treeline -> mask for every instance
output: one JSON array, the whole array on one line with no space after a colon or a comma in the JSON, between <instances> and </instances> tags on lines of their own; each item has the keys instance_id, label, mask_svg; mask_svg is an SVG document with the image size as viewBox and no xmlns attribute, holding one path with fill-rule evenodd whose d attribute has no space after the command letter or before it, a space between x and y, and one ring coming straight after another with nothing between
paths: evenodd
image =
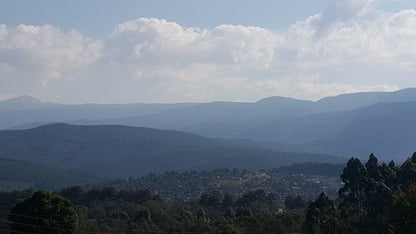
<instances>
[{"instance_id":1,"label":"treeline","mask_svg":"<svg viewBox=\"0 0 416 234\"><path fill-rule=\"evenodd\" d=\"M397 166L392 160L389 164L384 163L379 164L377 159L372 153L366 163L362 164L360 160L356 158L351 158L344 169L341 178L344 185L339 191L339 197L335 201L330 199L323 193L313 202L306 208L304 231L307 233L414 233L416 227L416 152L412 157L407 159L401 166Z\"/></svg>"},{"instance_id":2,"label":"treeline","mask_svg":"<svg viewBox=\"0 0 416 234\"><path fill-rule=\"evenodd\" d=\"M166 201L147 190L124 190L118 191L112 188L94 189L79 187L71 187L63 190L58 194L43 190L35 192L29 197L18 200L4 221L1 229L29 233L289 233L300 233L304 219L302 213L287 213L279 212L274 194L259 190L252 191L235 198L229 194L223 194L216 190L204 194L198 199L190 201Z\"/></svg>"}]
</instances>

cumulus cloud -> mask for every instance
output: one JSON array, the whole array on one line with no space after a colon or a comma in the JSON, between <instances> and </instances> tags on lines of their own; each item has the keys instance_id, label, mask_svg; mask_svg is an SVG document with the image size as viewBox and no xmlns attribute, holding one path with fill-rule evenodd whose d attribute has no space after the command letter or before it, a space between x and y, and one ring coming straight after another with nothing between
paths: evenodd
<instances>
[{"instance_id":1,"label":"cumulus cloud","mask_svg":"<svg viewBox=\"0 0 416 234\"><path fill-rule=\"evenodd\" d=\"M39 79L43 87L47 87L50 81L60 79L63 73L76 69L82 66L87 66L95 61L100 55L101 46L99 42L92 41L75 31L67 33L62 33L59 29L49 25L42 26L20 25L15 28L9 29L4 25L0 25L0 63L9 70L14 70L21 75L32 76L31 79Z\"/></svg>"},{"instance_id":2,"label":"cumulus cloud","mask_svg":"<svg viewBox=\"0 0 416 234\"><path fill-rule=\"evenodd\" d=\"M332 2L323 12L293 24L288 30L281 32L272 31L264 28L236 25L220 25L212 29L203 29L195 27L184 27L175 22L152 18L142 18L122 23L116 27L111 35L100 40L92 40L75 31L65 33L52 26L39 26L21 25L13 29L0 24L0 85L0 94L20 93L39 94L45 98L54 97L59 101L80 102L92 101L105 102L178 102L224 100L253 101L268 96L277 95L308 99L316 99L326 96L349 92L391 90L406 86L416 85L408 79L416 70L416 10L406 10L394 13L386 13L375 8L372 0L338 0ZM69 88L77 90L77 96L70 92ZM23 89L21 84L27 82L27 87Z\"/></svg>"}]
</instances>

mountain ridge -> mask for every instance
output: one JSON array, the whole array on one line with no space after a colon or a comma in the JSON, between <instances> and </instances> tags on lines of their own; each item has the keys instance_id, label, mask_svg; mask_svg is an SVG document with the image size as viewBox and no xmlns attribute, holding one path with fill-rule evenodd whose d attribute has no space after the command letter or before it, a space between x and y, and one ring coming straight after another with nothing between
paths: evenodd
<instances>
[{"instance_id":1,"label":"mountain ridge","mask_svg":"<svg viewBox=\"0 0 416 234\"><path fill-rule=\"evenodd\" d=\"M266 142L258 145L276 145L272 147L264 147L280 151L295 151L323 153L364 157L370 152L377 151L381 159L389 159L391 151L386 148L396 148L398 153L407 155L411 149L412 143L401 136L413 137L407 130L413 128L412 122L399 116L413 115L416 98L416 87L390 92L367 92L341 95L324 98L315 102L281 97L269 97L253 103L235 102L214 102L198 104L185 104L181 105L171 104L143 104L120 106L95 105L65 106L57 108L20 111L0 111L2 118L0 122L0 129L6 126L16 126L20 124L21 128L28 128L51 122L62 122L85 125L94 125L111 124L183 131L213 138L236 139ZM359 131L371 131L385 134L383 142L381 134L371 142L365 132ZM347 135L352 140L358 140L354 145L347 146ZM390 127L393 135L383 130L386 126ZM334 139L344 143L345 147L336 143ZM393 142L404 149L397 149ZM387 137L393 137L388 145ZM393 127L397 125L402 133ZM373 144L381 141L383 145ZM400 143L406 141L406 145Z\"/></svg>"},{"instance_id":2,"label":"mountain ridge","mask_svg":"<svg viewBox=\"0 0 416 234\"><path fill-rule=\"evenodd\" d=\"M359 92L338 94L338 95L324 97L314 101L282 96L273 96L265 97L253 102L245 102L227 101L223 101L199 102L191 103L193 102L169 103L144 103L140 102L124 103L113 103L109 104L99 103L95 103L89 102L81 104L63 104L52 102L44 102L32 96L28 95L22 95L8 99L0 100L0 104L4 102L16 101L21 100L30 100L43 103L47 103L63 105L71 106L90 105L129 105L140 104L144 105L149 104L195 104L218 103L254 103L265 102L269 100L285 101L314 102L326 102L329 100L348 98L355 96L383 96L383 98L390 97L388 98L394 97L395 94L399 94L402 96L411 95L413 99L416 92L416 87L411 87L392 91L375 91Z\"/></svg>"}]
</instances>

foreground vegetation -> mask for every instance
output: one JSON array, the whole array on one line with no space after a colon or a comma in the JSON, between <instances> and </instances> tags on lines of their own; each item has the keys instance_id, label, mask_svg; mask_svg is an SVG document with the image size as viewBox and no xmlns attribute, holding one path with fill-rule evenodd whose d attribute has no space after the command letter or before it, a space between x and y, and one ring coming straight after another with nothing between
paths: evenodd
<instances>
[{"instance_id":1,"label":"foreground vegetation","mask_svg":"<svg viewBox=\"0 0 416 234\"><path fill-rule=\"evenodd\" d=\"M288 196L285 200L285 210L281 209L276 194L260 189L249 191L239 196L214 190L204 193L196 199L184 200L167 200L147 190L131 189L118 189L111 187L98 188L72 187L61 190L58 194L43 190L34 192L26 191L1 194L2 230L11 228L16 231L38 233L155 233L326 233L412 233L416 226L416 153L399 167L394 162L379 164L377 158L371 154L367 162L363 164L356 157L349 160L341 175L343 186L339 189L338 198L333 200L322 192L315 201L306 201L300 196ZM15 198L19 198L13 205Z\"/></svg>"},{"instance_id":2,"label":"foreground vegetation","mask_svg":"<svg viewBox=\"0 0 416 234\"><path fill-rule=\"evenodd\" d=\"M236 198L218 191L213 191L202 196L197 200L184 202L178 201L174 202L164 200L147 190L126 191L128 190L117 191L111 188L99 189L87 189L80 187L73 187L64 190L58 195L45 190L36 191L29 197L19 200L9 213L2 229L10 228L15 231L34 233L134 233L179 233L185 232L200 233L273 233L300 232L303 221L303 213L278 213L274 195L260 190L253 191Z\"/></svg>"},{"instance_id":3,"label":"foreground vegetation","mask_svg":"<svg viewBox=\"0 0 416 234\"><path fill-rule=\"evenodd\" d=\"M338 199L334 201L330 199L323 193L315 201L310 204L306 210L305 219L305 232L310 233L413 233L416 227L416 152L412 157L408 159L399 167L392 161L388 164L385 163L379 164L377 159L372 153L367 162L363 164L356 158L351 158L344 169L341 178L345 185L339 191L339 195Z\"/></svg>"}]
</instances>

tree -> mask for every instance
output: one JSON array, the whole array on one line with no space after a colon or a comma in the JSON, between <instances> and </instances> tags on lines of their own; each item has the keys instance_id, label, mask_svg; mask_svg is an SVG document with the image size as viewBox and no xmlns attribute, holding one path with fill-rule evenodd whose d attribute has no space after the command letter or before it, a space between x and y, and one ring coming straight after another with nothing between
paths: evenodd
<instances>
[{"instance_id":1,"label":"tree","mask_svg":"<svg viewBox=\"0 0 416 234\"><path fill-rule=\"evenodd\" d=\"M228 194L225 194L223 199L221 203L222 204L222 208L225 209L226 209L233 206L234 202L233 197L231 195L227 193Z\"/></svg>"},{"instance_id":2,"label":"tree","mask_svg":"<svg viewBox=\"0 0 416 234\"><path fill-rule=\"evenodd\" d=\"M416 160L415 153L412 157L412 158L407 159L401 166L397 174L397 178L399 185L401 185L407 188L410 184L412 184L416 183L416 164L414 161Z\"/></svg>"},{"instance_id":3,"label":"tree","mask_svg":"<svg viewBox=\"0 0 416 234\"><path fill-rule=\"evenodd\" d=\"M236 217L252 217L253 215L253 214L250 208L248 207L239 207L236 212Z\"/></svg>"},{"instance_id":4,"label":"tree","mask_svg":"<svg viewBox=\"0 0 416 234\"><path fill-rule=\"evenodd\" d=\"M372 180L369 180L367 184L365 185L366 201L364 204L364 208L366 211L366 218L365 225L363 225L364 232L369 233L385 233L388 228L388 222L390 217L391 209L391 205L393 198L393 191L387 186L384 183Z\"/></svg>"},{"instance_id":5,"label":"tree","mask_svg":"<svg viewBox=\"0 0 416 234\"><path fill-rule=\"evenodd\" d=\"M392 208L392 228L394 233L413 233L416 228L416 185L412 184L406 192L400 189L398 193L394 197Z\"/></svg>"},{"instance_id":6,"label":"tree","mask_svg":"<svg viewBox=\"0 0 416 234\"><path fill-rule=\"evenodd\" d=\"M152 222L151 218L151 214L148 208L145 207L143 208L137 212L135 219L137 223L148 223Z\"/></svg>"},{"instance_id":7,"label":"tree","mask_svg":"<svg viewBox=\"0 0 416 234\"><path fill-rule=\"evenodd\" d=\"M209 222L209 218L206 214L205 210L202 208L201 208L197 211L196 215L197 219L202 222L207 223L205 222Z\"/></svg>"},{"instance_id":8,"label":"tree","mask_svg":"<svg viewBox=\"0 0 416 234\"><path fill-rule=\"evenodd\" d=\"M378 160L374 155L375 154L371 153L367 162L365 165L366 171L366 176L371 179L376 181L380 181L382 179L382 175L380 171Z\"/></svg>"},{"instance_id":9,"label":"tree","mask_svg":"<svg viewBox=\"0 0 416 234\"><path fill-rule=\"evenodd\" d=\"M383 233L387 228L388 219L390 214L393 192L390 187L386 185L386 180L392 186L394 186L394 172L384 163L380 166L377 158L371 153L365 166L366 172L362 185L364 189L365 198L363 204L363 208L365 211L365 222L363 223L362 230L366 232Z\"/></svg>"},{"instance_id":10,"label":"tree","mask_svg":"<svg viewBox=\"0 0 416 234\"><path fill-rule=\"evenodd\" d=\"M18 232L43 233L74 233L76 225L77 218L75 210L71 202L59 195L45 190L40 190L35 192L28 198L18 200L12 209L8 219L10 222L11 230Z\"/></svg>"},{"instance_id":11,"label":"tree","mask_svg":"<svg viewBox=\"0 0 416 234\"><path fill-rule=\"evenodd\" d=\"M339 218L339 213L333 201L323 192L319 196L316 200L310 203L306 211L305 218L305 224L304 228L307 233L320 234L333 233L337 233L340 227Z\"/></svg>"},{"instance_id":12,"label":"tree","mask_svg":"<svg viewBox=\"0 0 416 234\"><path fill-rule=\"evenodd\" d=\"M199 202L199 204L203 205L208 207L209 206L216 208L220 207L221 203L222 199L223 201L223 196L221 192L217 190L213 190L208 194L204 194L200 197Z\"/></svg>"},{"instance_id":13,"label":"tree","mask_svg":"<svg viewBox=\"0 0 416 234\"><path fill-rule=\"evenodd\" d=\"M236 213L234 209L232 207L228 207L230 208L227 208L224 214L225 219L226 218L230 218L232 219L236 217Z\"/></svg>"},{"instance_id":14,"label":"tree","mask_svg":"<svg viewBox=\"0 0 416 234\"><path fill-rule=\"evenodd\" d=\"M298 195L295 197L294 197L290 195L286 197L284 202L286 209L290 209L289 210L293 209L302 208L306 206L306 201L301 197L303 196Z\"/></svg>"},{"instance_id":15,"label":"tree","mask_svg":"<svg viewBox=\"0 0 416 234\"><path fill-rule=\"evenodd\" d=\"M344 183L344 187L339 190L339 196L342 201L339 208L343 211L341 216L354 216L358 215L357 219L361 219L364 199L365 201L364 187L366 171L365 167L363 166L358 158L351 158L348 162L342 173L341 178Z\"/></svg>"},{"instance_id":16,"label":"tree","mask_svg":"<svg viewBox=\"0 0 416 234\"><path fill-rule=\"evenodd\" d=\"M387 186L393 190L396 185L396 177L397 177L396 173L398 169L395 166L393 161L391 161L388 166L387 164L383 162L380 167L379 169L383 178L383 181L386 185Z\"/></svg>"}]
</instances>

